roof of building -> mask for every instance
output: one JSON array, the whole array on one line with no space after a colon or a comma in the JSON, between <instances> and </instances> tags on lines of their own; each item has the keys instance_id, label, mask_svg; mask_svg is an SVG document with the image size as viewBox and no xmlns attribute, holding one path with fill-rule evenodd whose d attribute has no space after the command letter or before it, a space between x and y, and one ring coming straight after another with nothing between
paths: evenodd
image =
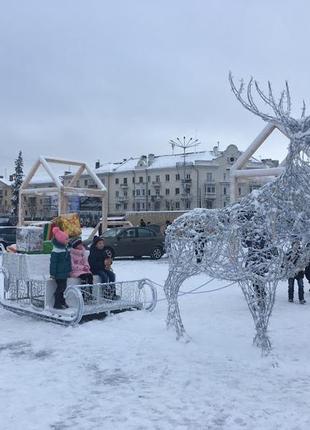
<instances>
[{"instance_id":1,"label":"roof of building","mask_svg":"<svg viewBox=\"0 0 310 430\"><path fill-rule=\"evenodd\" d=\"M12 184L12 182L6 179L2 178L0 178L0 182L1 182L5 185L10 187Z\"/></svg>"},{"instance_id":2,"label":"roof of building","mask_svg":"<svg viewBox=\"0 0 310 430\"><path fill-rule=\"evenodd\" d=\"M149 168L153 169L172 168L176 167L176 166L184 163L184 155L182 154L158 155L150 154L148 156L134 157L129 158L117 163L105 163L95 170L96 174L101 174L105 173L133 171L140 168L142 169ZM213 151L203 151L187 153L185 159L186 163L194 164L198 165L204 162L209 162L214 160L223 155L224 151ZM263 166L264 164L262 161L252 157L247 164L257 167L258 165Z\"/></svg>"},{"instance_id":3,"label":"roof of building","mask_svg":"<svg viewBox=\"0 0 310 430\"><path fill-rule=\"evenodd\" d=\"M184 154L157 155L149 154L148 156L134 157L127 159L122 162L118 163L106 163L101 166L94 171L98 174L102 173L117 172L130 171L134 170L139 167L143 168L147 168L149 167L153 169L159 168L173 168L178 164L184 162ZM186 153L186 163L192 163L194 164L200 161L211 161L219 157L224 152L218 152L217 154L212 151L201 151L197 152Z\"/></svg>"}]
</instances>

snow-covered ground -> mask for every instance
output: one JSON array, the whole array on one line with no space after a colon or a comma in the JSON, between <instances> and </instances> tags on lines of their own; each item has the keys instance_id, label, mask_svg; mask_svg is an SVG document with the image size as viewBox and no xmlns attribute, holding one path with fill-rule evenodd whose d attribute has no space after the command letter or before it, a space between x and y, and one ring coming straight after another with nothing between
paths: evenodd
<instances>
[{"instance_id":1,"label":"snow-covered ground","mask_svg":"<svg viewBox=\"0 0 310 430\"><path fill-rule=\"evenodd\" d=\"M0 308L0 430L67 430L116 429L137 430L151 429L166 430L173 429L232 430L236 429L305 430L310 429L310 350L309 335L310 301L304 306L287 303L286 284L281 284L278 290L275 308L271 321L270 333L274 349L269 358L262 358L258 349L252 346L253 324L240 290L234 286L216 292L179 297L186 330L193 337L190 343L177 342L173 332L167 332L165 327L166 303L161 300L153 313L139 311L121 313L102 320L91 321L74 328L68 328L16 315ZM162 284L167 274L167 259L158 261L144 260L124 260L115 262L114 267L119 280L148 277ZM186 282L182 290L193 288L207 280L203 275ZM216 281L203 289L209 289L226 284ZM307 285L305 298L310 298ZM159 287L159 298L164 297Z\"/></svg>"}]
</instances>

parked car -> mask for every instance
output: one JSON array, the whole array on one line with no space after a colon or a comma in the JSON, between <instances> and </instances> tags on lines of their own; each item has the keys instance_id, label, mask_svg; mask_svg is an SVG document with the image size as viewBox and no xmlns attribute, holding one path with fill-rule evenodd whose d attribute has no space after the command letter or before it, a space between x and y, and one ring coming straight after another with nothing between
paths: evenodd
<instances>
[{"instance_id":1,"label":"parked car","mask_svg":"<svg viewBox=\"0 0 310 430\"><path fill-rule=\"evenodd\" d=\"M16 243L16 227L14 226L0 226L0 243L4 245L4 247L6 247L15 243Z\"/></svg>"},{"instance_id":2,"label":"parked car","mask_svg":"<svg viewBox=\"0 0 310 430\"><path fill-rule=\"evenodd\" d=\"M125 228L115 228L106 230L103 235L105 242L105 246L109 248L112 257L131 256L138 258L144 256L149 256L153 259L159 259L164 253L164 236L155 232L153 229L146 227L127 227Z\"/></svg>"}]
</instances>

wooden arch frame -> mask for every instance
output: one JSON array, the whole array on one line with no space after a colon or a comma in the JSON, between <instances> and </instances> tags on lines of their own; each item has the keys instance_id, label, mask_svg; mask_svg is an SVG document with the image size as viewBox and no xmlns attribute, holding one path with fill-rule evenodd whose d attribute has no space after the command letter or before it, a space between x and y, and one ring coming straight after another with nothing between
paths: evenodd
<instances>
[{"instance_id":1,"label":"wooden arch frame","mask_svg":"<svg viewBox=\"0 0 310 430\"><path fill-rule=\"evenodd\" d=\"M280 175L283 171L285 167L274 167L263 169L258 168L254 169L244 169L244 167L253 155L258 149L272 133L276 128L287 137L287 135L283 129L272 123L268 123L264 128L244 152L240 156L230 169L230 202L232 203L236 201L236 197L237 183L239 177L257 177L272 176L276 176Z\"/></svg>"},{"instance_id":2,"label":"wooden arch frame","mask_svg":"<svg viewBox=\"0 0 310 430\"><path fill-rule=\"evenodd\" d=\"M58 195L58 215L68 212L68 197L73 195L78 196L97 197L101 198L102 204L102 226L103 230L107 228L107 216L108 212L107 199L107 189L96 174L94 173L86 163L76 161L53 158L47 158L41 156L35 163L25 178L20 188L19 193L18 224L21 227L24 223L24 219L23 196L28 195ZM61 164L78 166L78 170L72 177L67 187L60 180L51 167L50 164ZM31 188L30 183L41 165L53 182L54 186L50 187L45 187ZM76 187L76 183L84 172L85 171L93 180L97 187L97 189Z\"/></svg>"}]
</instances>

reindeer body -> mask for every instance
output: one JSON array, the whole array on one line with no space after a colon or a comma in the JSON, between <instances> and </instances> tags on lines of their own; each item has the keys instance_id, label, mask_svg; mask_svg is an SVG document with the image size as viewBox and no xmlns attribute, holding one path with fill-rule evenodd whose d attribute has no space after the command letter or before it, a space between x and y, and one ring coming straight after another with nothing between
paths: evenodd
<instances>
[{"instance_id":1,"label":"reindeer body","mask_svg":"<svg viewBox=\"0 0 310 430\"><path fill-rule=\"evenodd\" d=\"M166 230L166 248L169 259L169 273L165 285L165 292L168 303L167 327L175 326L178 339L186 334L182 321L177 300L179 289L185 279L202 272L207 273L210 277L238 282L243 292L254 321L256 332L254 343L260 347L263 353L268 353L272 346L267 335L268 322L272 312L277 284L281 280L294 275L296 268L287 261L286 254L293 240L298 238L302 242L301 252L304 265L310 260L310 218L310 118L303 118L299 121L289 118L290 100L288 86L278 105L274 101L270 86L268 99L255 83L258 92L264 101L272 107L276 115L275 119L260 112L253 101L251 91L253 80L249 83L246 103L241 97L243 85L237 90L230 75L231 85L234 93L244 106L267 121L272 121L283 128L291 139L284 172L275 180L254 191L239 202L218 210L196 209L181 216ZM287 112L283 109L284 98L287 103Z\"/></svg>"}]
</instances>

